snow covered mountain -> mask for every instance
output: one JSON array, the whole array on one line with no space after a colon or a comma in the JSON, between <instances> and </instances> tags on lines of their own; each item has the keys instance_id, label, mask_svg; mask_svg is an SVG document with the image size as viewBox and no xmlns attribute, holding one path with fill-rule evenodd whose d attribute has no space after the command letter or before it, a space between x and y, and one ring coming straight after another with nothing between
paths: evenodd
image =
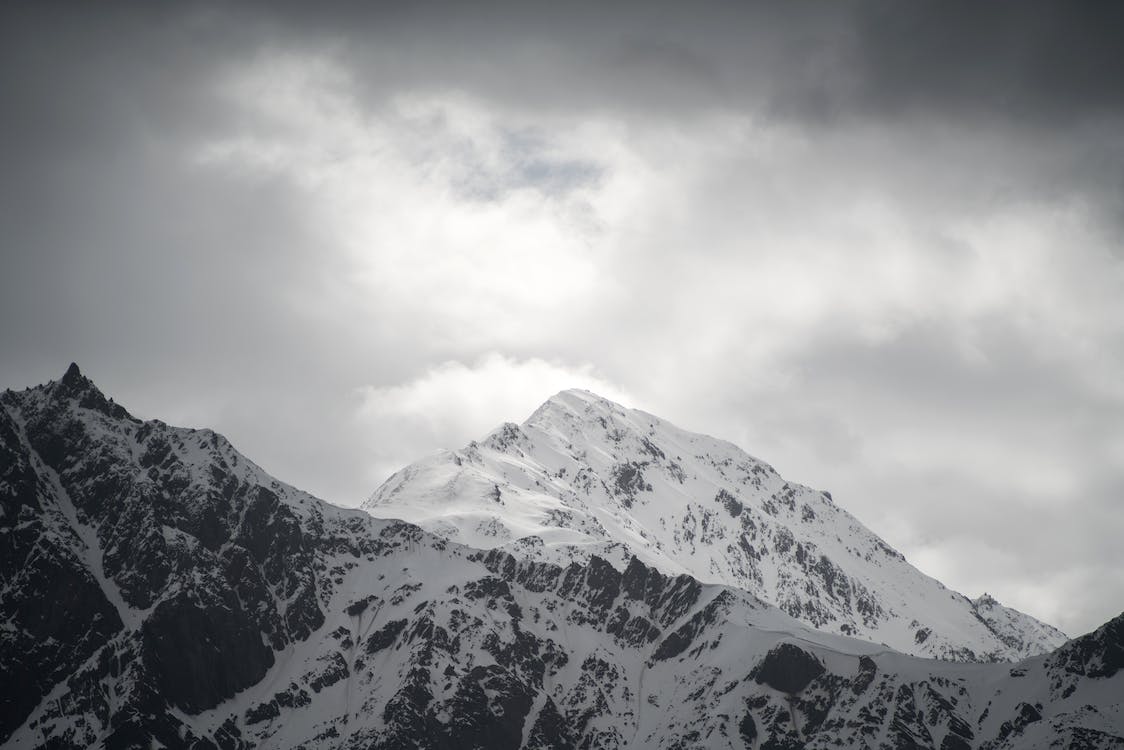
<instances>
[{"instance_id":1,"label":"snow covered mountain","mask_svg":"<svg viewBox=\"0 0 1124 750\"><path fill-rule=\"evenodd\" d=\"M628 409L586 391L570 390L552 397L521 425L504 424L481 441L426 458L395 474L362 506L375 516L405 520L446 538L476 547L501 548L519 557L565 564L599 554L622 570L632 555L668 574L688 574L700 580L743 588L815 628L883 643L905 653L955 660L1012 660L1049 651L1067 641L1059 630L986 597L974 602L918 571L905 558L832 501L831 495L783 480L773 468L729 443L682 430L646 412Z\"/></svg>"},{"instance_id":2,"label":"snow covered mountain","mask_svg":"<svg viewBox=\"0 0 1124 750\"><path fill-rule=\"evenodd\" d=\"M1124 615L1052 652L1011 664L932 661L808 627L743 590L662 573L634 557L620 571L598 556L561 565L458 545L413 526L331 506L273 479L214 433L136 420L72 367L59 382L0 395L0 743L5 748L135 747L202 748L787 748L843 746L889 748L1120 748L1124 743Z\"/></svg>"}]
</instances>

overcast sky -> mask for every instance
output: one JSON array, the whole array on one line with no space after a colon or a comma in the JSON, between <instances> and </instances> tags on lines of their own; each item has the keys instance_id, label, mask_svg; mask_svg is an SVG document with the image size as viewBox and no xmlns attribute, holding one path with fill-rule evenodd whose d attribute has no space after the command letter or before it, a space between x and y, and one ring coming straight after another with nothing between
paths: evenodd
<instances>
[{"instance_id":1,"label":"overcast sky","mask_svg":"<svg viewBox=\"0 0 1124 750\"><path fill-rule=\"evenodd\" d=\"M274 475L339 504L357 505L393 470L439 447L459 447L504 421L520 421L556 390L579 386L741 445L792 480L823 489L926 572L973 597L985 592L1077 635L1124 610L1124 20L1120 3L892 3L542 5L294 5L5 3L0 28L0 387L22 387L60 377L71 360L136 415L219 430Z\"/></svg>"}]
</instances>

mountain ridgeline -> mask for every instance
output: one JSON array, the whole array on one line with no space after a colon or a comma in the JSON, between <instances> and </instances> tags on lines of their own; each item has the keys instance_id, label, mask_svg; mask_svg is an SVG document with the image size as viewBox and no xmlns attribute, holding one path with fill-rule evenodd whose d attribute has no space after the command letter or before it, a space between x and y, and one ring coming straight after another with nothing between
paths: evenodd
<instances>
[{"instance_id":1,"label":"mountain ridgeline","mask_svg":"<svg viewBox=\"0 0 1124 750\"><path fill-rule=\"evenodd\" d=\"M562 563L601 555L621 567L634 555L668 573L682 573L747 590L814 628L879 642L914 655L968 661L1017 659L1050 651L1068 640L1059 630L987 598L974 602L925 575L822 492L786 481L770 466L727 442L684 431L650 414L625 408L588 392L574 390L555 395L521 425L506 424L460 451L446 451L404 468L379 488L363 507L375 515L405 519L441 536L475 546L502 548L516 555Z\"/></svg>"},{"instance_id":2,"label":"mountain ridgeline","mask_svg":"<svg viewBox=\"0 0 1124 750\"><path fill-rule=\"evenodd\" d=\"M331 506L270 477L215 433L135 419L72 366L60 381L0 395L0 740L5 748L755 748L850 747L928 748L1121 747L1124 743L1124 614L1087 635L1050 649L1057 632L990 600L974 604L926 579L822 495L790 484L729 445L684 433L586 394L562 393L521 427L503 427L486 440L437 463L451 489L443 491L424 463L406 470L375 495L404 507L412 491L422 526ZM932 585L942 604L935 615L880 587L888 580L899 586ZM885 645L903 622L914 643L938 642L945 660L924 659ZM959 611L976 612L979 630L959 630Z\"/></svg>"}]
</instances>

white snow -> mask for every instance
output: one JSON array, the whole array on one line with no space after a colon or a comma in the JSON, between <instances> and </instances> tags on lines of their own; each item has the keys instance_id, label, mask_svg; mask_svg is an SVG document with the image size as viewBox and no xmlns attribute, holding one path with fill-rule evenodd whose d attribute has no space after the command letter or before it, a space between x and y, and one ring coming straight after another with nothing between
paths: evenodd
<instances>
[{"instance_id":1,"label":"white snow","mask_svg":"<svg viewBox=\"0 0 1124 750\"><path fill-rule=\"evenodd\" d=\"M460 451L445 451L417 462L389 478L362 507L375 516L406 520L452 540L483 548L501 547L514 554L565 563L598 554L621 566L632 554L670 574L688 573L700 580L738 586L827 631L854 635L913 654L951 658L1014 659L1050 650L1065 641L1064 633L1013 610L980 621L971 601L924 574L822 493L784 480L771 467L728 442L684 431L646 412L627 409L586 391L570 390L551 398L521 425L506 424ZM634 492L623 491L615 484L620 475L638 468L642 480ZM720 493L742 508L736 517L724 507ZM824 556L832 587L814 568ZM857 605L860 598L877 610L864 616Z\"/></svg>"}]
</instances>

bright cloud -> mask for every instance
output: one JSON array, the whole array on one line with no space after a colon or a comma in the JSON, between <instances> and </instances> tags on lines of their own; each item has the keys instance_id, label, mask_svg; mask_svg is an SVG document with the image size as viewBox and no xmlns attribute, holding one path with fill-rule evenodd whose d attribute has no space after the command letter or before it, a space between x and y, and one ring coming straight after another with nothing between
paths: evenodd
<instances>
[{"instance_id":1,"label":"bright cloud","mask_svg":"<svg viewBox=\"0 0 1124 750\"><path fill-rule=\"evenodd\" d=\"M417 458L440 448L458 448L482 436L503 422L521 421L528 416L550 395L571 388L584 388L621 403L635 405L633 396L598 374L592 365L567 366L563 363L533 358L521 360L490 352L469 364L458 361L444 361L405 383L389 386L369 386L362 388L359 418L369 432L370 445L375 448L371 475L380 480Z\"/></svg>"}]
</instances>

